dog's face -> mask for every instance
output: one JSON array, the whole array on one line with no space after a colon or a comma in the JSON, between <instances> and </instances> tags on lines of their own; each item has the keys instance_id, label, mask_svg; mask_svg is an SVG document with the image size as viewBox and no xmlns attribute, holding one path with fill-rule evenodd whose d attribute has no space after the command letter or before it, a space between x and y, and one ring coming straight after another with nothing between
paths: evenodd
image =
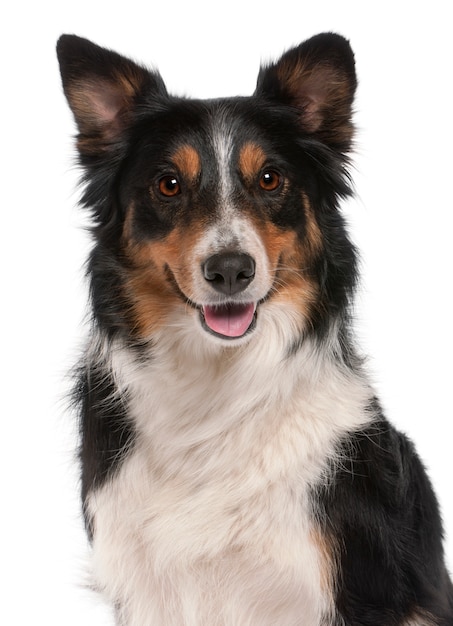
<instances>
[{"instance_id":1,"label":"dog's face","mask_svg":"<svg viewBox=\"0 0 453 626\"><path fill-rule=\"evenodd\" d=\"M345 191L342 164L351 139L350 111L355 85L353 59L348 45L340 36L322 35L285 54L278 63L261 71L256 92L249 98L197 101L169 97L159 75L152 73L119 56L76 37L64 36L58 45L64 88L80 129L78 148L87 173L88 189L85 199L97 215L99 244L115 259L123 306L127 312L127 324L135 336L145 340L176 319L223 345L237 345L253 337L268 307L287 309L302 332L322 310L330 232L340 229L325 207L335 205L334 198Z\"/></svg>"},{"instance_id":2,"label":"dog's face","mask_svg":"<svg viewBox=\"0 0 453 626\"><path fill-rule=\"evenodd\" d=\"M124 252L130 264L130 277L127 284L137 323L144 335L150 335L169 310L179 306L194 319L195 326L224 341L232 342L251 336L259 321L261 307L269 300L292 301L305 318L316 299L316 285L310 270L321 245L321 235L307 197L288 159L265 128L266 109L256 111L256 122L249 115L250 102L222 102L195 105L182 102L173 104L160 121L157 134L165 129L165 142L155 142L152 121L137 129L129 164L122 176L123 203L125 215L122 237Z\"/></svg>"}]
</instances>

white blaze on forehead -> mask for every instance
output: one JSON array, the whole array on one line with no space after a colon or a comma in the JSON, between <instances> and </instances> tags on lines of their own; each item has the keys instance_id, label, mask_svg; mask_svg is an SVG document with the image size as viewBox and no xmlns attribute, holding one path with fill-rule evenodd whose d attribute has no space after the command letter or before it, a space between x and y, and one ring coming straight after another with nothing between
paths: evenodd
<instances>
[{"instance_id":1,"label":"white blaze on forehead","mask_svg":"<svg viewBox=\"0 0 453 626\"><path fill-rule=\"evenodd\" d=\"M246 239L246 232L250 231L251 225L240 215L233 202L233 186L232 173L234 169L232 162L234 143L234 139L231 126L228 122L225 110L219 110L213 120L211 128L212 136L212 147L214 151L216 167L218 176L217 181L217 202L216 213L218 217L215 225L208 230L203 238L203 247L211 254L226 248L242 248Z\"/></svg>"},{"instance_id":2,"label":"white blaze on forehead","mask_svg":"<svg viewBox=\"0 0 453 626\"><path fill-rule=\"evenodd\" d=\"M212 146L218 177L218 196L219 208L221 211L228 210L231 202L231 198L234 185L232 178L236 169L233 162L236 141L235 134L235 125L232 121L231 117L231 113L226 106L220 105L214 113L211 119L210 130Z\"/></svg>"},{"instance_id":3,"label":"white blaze on forehead","mask_svg":"<svg viewBox=\"0 0 453 626\"><path fill-rule=\"evenodd\" d=\"M231 164L234 143L231 131L225 123L223 126L214 130L213 137L213 145L218 172L218 177L219 202L226 207L233 187L231 177L231 173L232 169Z\"/></svg>"}]
</instances>

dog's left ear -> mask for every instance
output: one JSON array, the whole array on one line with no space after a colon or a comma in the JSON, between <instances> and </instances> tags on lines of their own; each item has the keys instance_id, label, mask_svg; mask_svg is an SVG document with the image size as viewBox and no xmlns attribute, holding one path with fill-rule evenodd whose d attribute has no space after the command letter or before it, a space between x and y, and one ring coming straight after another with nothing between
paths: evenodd
<instances>
[{"instance_id":1,"label":"dog's left ear","mask_svg":"<svg viewBox=\"0 0 453 626\"><path fill-rule=\"evenodd\" d=\"M336 34L326 33L315 36L287 52L275 63L260 70L255 94L294 107L298 112L302 130L341 152L345 152L349 150L353 133L353 126L351 120L353 99L357 83L353 53L347 40Z\"/></svg>"}]
</instances>

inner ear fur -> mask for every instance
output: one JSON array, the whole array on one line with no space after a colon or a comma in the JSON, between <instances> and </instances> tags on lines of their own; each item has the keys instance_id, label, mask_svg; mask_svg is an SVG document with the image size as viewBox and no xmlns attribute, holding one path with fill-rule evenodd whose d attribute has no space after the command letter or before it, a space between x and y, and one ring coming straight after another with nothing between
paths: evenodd
<instances>
[{"instance_id":1,"label":"inner ear fur","mask_svg":"<svg viewBox=\"0 0 453 626\"><path fill-rule=\"evenodd\" d=\"M98 152L107 149L119 139L124 129L130 122L130 116L141 98L150 94L166 97L166 90L159 73L149 71L132 61L110 50L100 47L85 39L72 35L62 35L58 41L57 50L64 91L80 132L78 146L81 152Z\"/></svg>"},{"instance_id":2,"label":"inner ear fur","mask_svg":"<svg viewBox=\"0 0 453 626\"><path fill-rule=\"evenodd\" d=\"M264 96L295 108L302 128L307 134L313 135L328 145L341 151L346 151L350 148L353 132L352 117L352 105L357 84L353 52L347 40L336 34L326 33L315 36L287 52L275 63L261 69L258 78L256 95Z\"/></svg>"}]
</instances>

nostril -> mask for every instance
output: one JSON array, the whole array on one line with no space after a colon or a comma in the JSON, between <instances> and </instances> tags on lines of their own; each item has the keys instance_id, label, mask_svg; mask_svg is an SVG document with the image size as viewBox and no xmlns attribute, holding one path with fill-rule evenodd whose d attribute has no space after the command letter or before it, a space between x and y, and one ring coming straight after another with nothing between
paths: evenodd
<instances>
[{"instance_id":1,"label":"nostril","mask_svg":"<svg viewBox=\"0 0 453 626\"><path fill-rule=\"evenodd\" d=\"M245 253L226 252L214 255L208 258L203 266L203 274L205 279L212 284L212 287L217 291L225 294L232 295L240 292L246 289L255 276L255 263L254 259Z\"/></svg>"}]
</instances>

